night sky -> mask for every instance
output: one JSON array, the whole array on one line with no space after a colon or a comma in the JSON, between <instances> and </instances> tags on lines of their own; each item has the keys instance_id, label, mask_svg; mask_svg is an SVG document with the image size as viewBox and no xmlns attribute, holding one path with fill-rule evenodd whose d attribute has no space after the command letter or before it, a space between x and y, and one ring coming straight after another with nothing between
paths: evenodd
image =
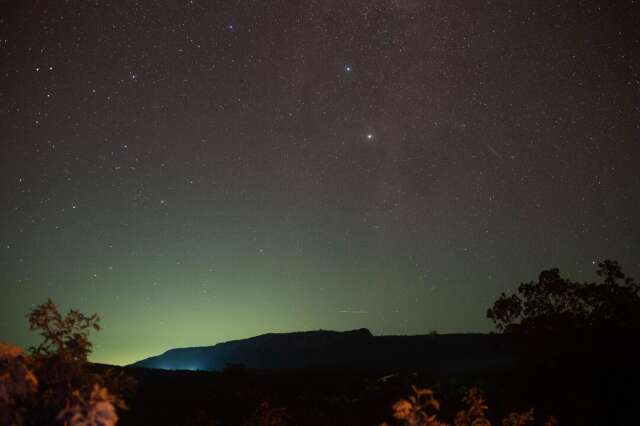
<instances>
[{"instance_id":1,"label":"night sky","mask_svg":"<svg viewBox=\"0 0 640 426\"><path fill-rule=\"evenodd\" d=\"M174 347L204 345L271 332L368 327L374 334L410 334L489 331L493 327L484 314L497 295L553 266L574 279L595 279L594 259L615 258L636 278L640 269L640 4L636 1L298 0L176 1L0 0L0 286L0 339L26 346L34 341L24 314L50 296L63 308L101 314L104 330L94 336L94 361L124 364Z\"/></svg>"}]
</instances>

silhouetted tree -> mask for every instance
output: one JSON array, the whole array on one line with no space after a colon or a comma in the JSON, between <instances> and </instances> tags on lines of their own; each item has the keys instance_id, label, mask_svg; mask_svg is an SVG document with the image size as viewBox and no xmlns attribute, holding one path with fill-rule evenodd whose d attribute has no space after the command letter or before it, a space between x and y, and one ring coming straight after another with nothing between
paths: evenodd
<instances>
[{"instance_id":1,"label":"silhouetted tree","mask_svg":"<svg viewBox=\"0 0 640 426\"><path fill-rule=\"evenodd\" d=\"M106 381L111 390L129 387L133 385L126 377L113 375L110 371L100 374L92 372L87 362L93 344L89 340L90 331L100 331L99 318L97 314L87 316L76 310L70 310L66 315L62 315L53 301L49 300L33 309L27 316L31 330L39 332L43 340L39 345L30 348L31 359L38 382L37 394L29 410L30 414L28 421L32 424L53 424L57 418L69 425L92 423L81 423L92 416L103 419L102 425L111 425L118 421L114 406L125 407L120 398L110 394L104 386Z\"/></svg>"},{"instance_id":2,"label":"silhouetted tree","mask_svg":"<svg viewBox=\"0 0 640 426\"><path fill-rule=\"evenodd\" d=\"M87 358L93 346L89 340L89 334L91 330L99 331L99 319L97 315L86 316L75 309L63 316L53 301L49 300L33 309L27 316L32 331L36 331L41 335L43 340L39 345L29 348L36 367L36 375L40 383L37 409L32 411L39 413L48 419L55 418L58 412L70 404L74 391L90 392L93 383L93 378L86 365Z\"/></svg>"},{"instance_id":3,"label":"silhouetted tree","mask_svg":"<svg viewBox=\"0 0 640 426\"><path fill-rule=\"evenodd\" d=\"M638 331L640 323L640 286L631 278L625 275L617 261L606 260L598 264L597 275L605 278L602 282L575 282L561 277L558 269L542 271L537 282L521 283L516 294L502 294L487 312L487 317L494 322L498 330L507 333L529 335L542 335L565 334L570 332L607 333Z\"/></svg>"},{"instance_id":4,"label":"silhouetted tree","mask_svg":"<svg viewBox=\"0 0 640 426\"><path fill-rule=\"evenodd\" d=\"M92 349L92 344L89 340L89 334L91 330L100 331L100 319L96 313L88 317L77 310L70 310L63 318L53 300L49 299L45 303L34 308L27 316L32 331L38 331L44 340L38 346L29 348L34 357L45 357L58 356L70 361L85 362Z\"/></svg>"},{"instance_id":5,"label":"silhouetted tree","mask_svg":"<svg viewBox=\"0 0 640 426\"><path fill-rule=\"evenodd\" d=\"M597 264L597 275L602 278L600 282L577 282L561 277L558 269L542 270L537 282L522 283L514 294L501 294L487 313L487 317L493 321L499 331L511 336L522 366L528 374L527 382L529 391L545 394L547 398L562 401L559 406L572 411L571 417L578 424L624 424L617 413L632 408L630 397L638 380L637 360L640 355L633 342L640 338L640 285L625 275L617 261L606 260ZM570 408L569 401L576 406Z\"/></svg>"}]
</instances>

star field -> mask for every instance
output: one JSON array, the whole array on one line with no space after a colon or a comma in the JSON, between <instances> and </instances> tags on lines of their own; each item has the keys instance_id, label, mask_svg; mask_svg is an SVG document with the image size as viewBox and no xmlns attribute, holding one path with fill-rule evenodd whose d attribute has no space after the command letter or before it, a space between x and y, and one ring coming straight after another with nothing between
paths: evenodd
<instances>
[{"instance_id":1,"label":"star field","mask_svg":"<svg viewBox=\"0 0 640 426\"><path fill-rule=\"evenodd\" d=\"M640 4L636 1L561 2L372 0L337 1L141 1L129 2L2 0L0 4L0 170L3 184L0 229L0 339L27 346L32 341L23 315L50 296L65 310L73 307L102 316L105 329L95 337L94 361L126 363L173 347L203 345L277 331L368 328L375 334L410 334L491 330L485 311L500 292L536 277L540 270L556 266L572 278L591 279L594 259L617 258L632 277L640 275L640 233L638 229L640 182Z\"/></svg>"}]
</instances>

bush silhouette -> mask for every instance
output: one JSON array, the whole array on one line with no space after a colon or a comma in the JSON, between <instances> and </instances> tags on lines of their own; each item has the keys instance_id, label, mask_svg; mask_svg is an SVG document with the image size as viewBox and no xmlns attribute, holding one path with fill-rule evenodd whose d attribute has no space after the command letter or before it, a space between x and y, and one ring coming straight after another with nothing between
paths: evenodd
<instances>
[{"instance_id":1,"label":"bush silhouette","mask_svg":"<svg viewBox=\"0 0 640 426\"><path fill-rule=\"evenodd\" d=\"M122 398L109 393L104 382L117 385L123 382L120 377L113 377L110 372L100 375L90 371L87 360L92 348L89 338L90 331L100 331L99 318L96 314L87 316L76 310L69 311L66 315L62 315L53 301L50 299L32 310L27 316L31 330L39 332L43 341L38 345L30 348L30 357L17 348L0 344L0 419L3 424L18 426L24 424L54 424L57 420L69 426L114 426L117 422L116 407L125 408Z\"/></svg>"},{"instance_id":2,"label":"bush silhouette","mask_svg":"<svg viewBox=\"0 0 640 426\"><path fill-rule=\"evenodd\" d=\"M31 353L36 357L59 357L71 362L85 362L92 349L92 345L88 338L91 330L100 331L100 319L97 314L87 316L76 310L70 310L65 316L61 315L53 300L49 300L33 309L27 316L32 331L38 331L44 340L37 346L30 348Z\"/></svg>"},{"instance_id":3,"label":"bush silhouette","mask_svg":"<svg viewBox=\"0 0 640 426\"><path fill-rule=\"evenodd\" d=\"M450 423L443 422L437 418L440 408L440 403L431 389L423 389L412 386L413 394L407 398L402 398L393 405L394 417L402 422L406 426L446 426ZM455 426L492 426L487 416L488 406L479 388L470 388L463 398L466 408L456 413L451 424ZM534 411L531 409L524 412L511 412L499 422L503 426L524 426L534 421ZM553 426L557 425L556 419L552 417L543 424L547 426ZM386 422L379 426L389 426Z\"/></svg>"},{"instance_id":4,"label":"bush silhouette","mask_svg":"<svg viewBox=\"0 0 640 426\"><path fill-rule=\"evenodd\" d=\"M27 408L28 401L32 399L38 388L38 380L33 372L28 358L21 348L0 342L0 424L5 425L18 425L23 424Z\"/></svg>"}]
</instances>

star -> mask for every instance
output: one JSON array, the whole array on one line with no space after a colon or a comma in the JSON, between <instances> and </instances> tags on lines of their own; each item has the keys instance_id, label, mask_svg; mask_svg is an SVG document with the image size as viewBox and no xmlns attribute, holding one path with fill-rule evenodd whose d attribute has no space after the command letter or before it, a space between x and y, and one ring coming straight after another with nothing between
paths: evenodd
<instances>
[{"instance_id":1,"label":"star","mask_svg":"<svg viewBox=\"0 0 640 426\"><path fill-rule=\"evenodd\" d=\"M352 72L352 66L350 65L345 65L344 70L348 73Z\"/></svg>"}]
</instances>

